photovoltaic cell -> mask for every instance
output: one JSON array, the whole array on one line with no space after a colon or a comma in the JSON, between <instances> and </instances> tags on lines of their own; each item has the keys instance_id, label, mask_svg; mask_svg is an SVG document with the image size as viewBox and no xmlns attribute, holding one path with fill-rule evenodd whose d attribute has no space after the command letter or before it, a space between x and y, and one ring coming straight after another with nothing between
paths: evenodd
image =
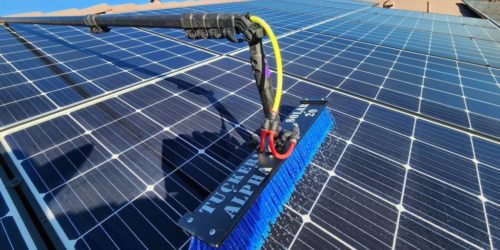
<instances>
[{"instance_id":1,"label":"photovoltaic cell","mask_svg":"<svg viewBox=\"0 0 500 250\"><path fill-rule=\"evenodd\" d=\"M447 237L441 230L432 227L422 222L413 216L406 213L401 214L400 222L399 235L397 239L395 247L398 248L433 248L438 247L444 245L450 248L457 249L465 249L471 247L463 243L452 238Z\"/></svg>"},{"instance_id":2,"label":"photovoltaic cell","mask_svg":"<svg viewBox=\"0 0 500 250\"><path fill-rule=\"evenodd\" d=\"M26 228L26 227L17 210L13 202L6 189L3 179L0 183L0 249L29 249L34 247L34 243Z\"/></svg>"},{"instance_id":3,"label":"photovoltaic cell","mask_svg":"<svg viewBox=\"0 0 500 250\"><path fill-rule=\"evenodd\" d=\"M488 218L492 226L491 225L492 238L493 246L495 247L499 246L500 242L500 236L499 231L500 233L500 229L498 226L500 222L500 210L498 206L492 205L488 205L486 206L488 213Z\"/></svg>"},{"instance_id":4,"label":"photovoltaic cell","mask_svg":"<svg viewBox=\"0 0 500 250\"><path fill-rule=\"evenodd\" d=\"M356 189L351 185L340 179L332 178L327 184L311 213L311 220L327 230L340 237L349 244L357 247L368 246L373 246L379 248L387 248L391 245L396 225L397 211L396 209L374 199L367 194Z\"/></svg>"},{"instance_id":5,"label":"photovoltaic cell","mask_svg":"<svg viewBox=\"0 0 500 250\"><path fill-rule=\"evenodd\" d=\"M371 188L379 195L393 201L394 203L398 203L401 201L403 180L404 180L404 168L384 158L357 147L349 147L344 153L336 169L338 175L359 185Z\"/></svg>"},{"instance_id":6,"label":"photovoltaic cell","mask_svg":"<svg viewBox=\"0 0 500 250\"><path fill-rule=\"evenodd\" d=\"M293 249L318 249L322 248L337 249L350 249L344 245L336 240L336 239L325 233L312 224L306 224L303 229L300 233L292 248Z\"/></svg>"},{"instance_id":7,"label":"photovoltaic cell","mask_svg":"<svg viewBox=\"0 0 500 250\"><path fill-rule=\"evenodd\" d=\"M445 186L438 182L428 177L419 174L409 173L407 179L407 187L404 199L404 204L407 204L408 210L446 229L451 230L456 234L477 245L483 247L489 247L487 230L482 202L476 197L467 194L461 191ZM433 197L445 197L436 201Z\"/></svg>"},{"instance_id":8,"label":"photovoltaic cell","mask_svg":"<svg viewBox=\"0 0 500 250\"><path fill-rule=\"evenodd\" d=\"M500 170L483 164L479 164L479 173L482 179L483 192L485 197L489 200L494 201L492 202L500 203L500 199L499 184Z\"/></svg>"},{"instance_id":9,"label":"photovoltaic cell","mask_svg":"<svg viewBox=\"0 0 500 250\"><path fill-rule=\"evenodd\" d=\"M293 240L295 236L298 232L302 223L302 218L298 215L293 213L289 209L285 208L282 213L278 219L282 224L287 226L285 227L277 226L272 228L272 230L270 233L271 236L267 239L268 244L264 245L263 249L272 249L283 248L283 245L286 245ZM279 237L273 237L273 235L277 236Z\"/></svg>"}]
</instances>

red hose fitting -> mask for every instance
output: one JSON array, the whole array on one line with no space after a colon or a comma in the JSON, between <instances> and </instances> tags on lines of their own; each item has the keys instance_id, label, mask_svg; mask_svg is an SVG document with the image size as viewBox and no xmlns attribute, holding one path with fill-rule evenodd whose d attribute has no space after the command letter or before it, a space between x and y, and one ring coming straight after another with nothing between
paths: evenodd
<instances>
[{"instance_id":1,"label":"red hose fitting","mask_svg":"<svg viewBox=\"0 0 500 250\"><path fill-rule=\"evenodd\" d=\"M263 153L265 150L265 141L267 134L268 136L269 130L263 130L262 128L260 138L260 144L259 149L260 153Z\"/></svg>"},{"instance_id":2,"label":"red hose fitting","mask_svg":"<svg viewBox=\"0 0 500 250\"><path fill-rule=\"evenodd\" d=\"M275 147L274 136L274 131L271 131L268 133L269 137L269 142L271 150L271 152L276 159L282 160L286 159L290 156L294 149L296 144L295 142L291 142L286 152L282 154L278 152L277 151Z\"/></svg>"},{"instance_id":3,"label":"red hose fitting","mask_svg":"<svg viewBox=\"0 0 500 250\"><path fill-rule=\"evenodd\" d=\"M266 130L261 130L260 143L259 151L262 153L265 151L265 143L266 137L269 137L269 146L271 150L272 155L277 159L282 160L286 159L290 156L294 149L296 144L295 140L291 142L286 152L282 154L277 151L275 147L275 143L274 139L275 133L274 131Z\"/></svg>"}]
</instances>

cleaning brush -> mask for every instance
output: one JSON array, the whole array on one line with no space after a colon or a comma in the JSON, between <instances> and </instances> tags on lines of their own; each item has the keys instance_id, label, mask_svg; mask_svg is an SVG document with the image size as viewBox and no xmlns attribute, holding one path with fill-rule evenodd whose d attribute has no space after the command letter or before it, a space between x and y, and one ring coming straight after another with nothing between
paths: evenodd
<instances>
[{"instance_id":1,"label":"cleaning brush","mask_svg":"<svg viewBox=\"0 0 500 250\"><path fill-rule=\"evenodd\" d=\"M179 225L195 236L191 241L190 249L257 249L261 247L285 205L291 197L297 183L301 178L316 152L334 125L334 121L326 105L326 101L302 101L299 107L294 110L289 117L285 119L282 125L284 129L290 129L294 124L298 124L302 130L302 134L292 154L285 160L275 159L270 152L260 153L256 150L193 212L185 214L179 221Z\"/></svg>"}]
</instances>

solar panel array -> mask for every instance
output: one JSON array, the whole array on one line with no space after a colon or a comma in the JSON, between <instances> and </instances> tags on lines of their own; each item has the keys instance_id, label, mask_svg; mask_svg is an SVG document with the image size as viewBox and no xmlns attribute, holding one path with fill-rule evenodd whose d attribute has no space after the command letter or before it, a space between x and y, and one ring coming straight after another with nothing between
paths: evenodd
<instances>
[{"instance_id":1,"label":"solar panel array","mask_svg":"<svg viewBox=\"0 0 500 250\"><path fill-rule=\"evenodd\" d=\"M279 35L285 66L285 90L281 112L284 117L303 98L327 98L337 125L318 152L264 245L265 249L344 248L498 248L500 244L500 137L499 118L500 71L497 64L499 30L485 20L371 8L366 2L289 0L285 1L255 1L146 12L138 14L184 13L193 11L250 12L267 19ZM245 44L232 44L224 40L191 41L184 38L181 30L116 28L110 33L94 36L79 28L53 26L11 25L11 29L2 29L0 51L2 80L8 83L0 89L0 95L12 97L2 107L18 117L2 119L1 143L34 196L33 206L44 212L63 246L70 248L186 248L191 238L175 224L180 215L193 209L252 152L246 142L259 128L263 118L259 97L254 85ZM266 46L270 63L274 60L270 49ZM457 25L466 27L457 32Z\"/></svg>"},{"instance_id":2,"label":"solar panel array","mask_svg":"<svg viewBox=\"0 0 500 250\"><path fill-rule=\"evenodd\" d=\"M311 31L351 39L382 45L399 49L433 55L456 60L484 65L500 66L498 58L500 48L498 41L483 40L452 34L425 31L416 29L409 29L397 26L389 26L377 23L353 21L349 20L336 20L322 27L311 29ZM475 30L484 28L470 28Z\"/></svg>"},{"instance_id":3,"label":"solar panel array","mask_svg":"<svg viewBox=\"0 0 500 250\"><path fill-rule=\"evenodd\" d=\"M171 72L201 61L214 57L213 54L135 29L129 28L117 28L115 32L96 37L90 34L84 29L72 27L55 27L32 25L12 25L10 29L2 28L2 42L0 46L0 68L3 75L3 82L0 93L1 97L1 111L0 126L4 127L53 111L99 96L104 95L112 91Z\"/></svg>"},{"instance_id":4,"label":"solar panel array","mask_svg":"<svg viewBox=\"0 0 500 250\"><path fill-rule=\"evenodd\" d=\"M337 18L362 8L367 8L370 4L359 2L336 2L333 4L327 2L319 5L312 3L305 5L301 2L278 2L250 1L231 5L225 4L218 5L202 6L190 8L190 11L197 12L224 12L229 13L242 11L252 13L258 13L260 17L273 25L273 32L277 35L282 35L285 33L290 32L331 19ZM210 40L190 40L186 38L183 31L163 29L148 29L160 34L164 34L173 38L177 38L184 42L200 46L204 49L208 49L216 52L225 54L246 47L246 44L241 44L227 43L226 41ZM186 10L180 9L168 9L164 10L147 11L138 14L177 14L182 13ZM300 14L300 18L296 17Z\"/></svg>"},{"instance_id":5,"label":"solar panel array","mask_svg":"<svg viewBox=\"0 0 500 250\"><path fill-rule=\"evenodd\" d=\"M283 56L286 60L285 69L292 74L328 86L336 88L399 108L416 113L493 137L500 138L498 105L499 83L498 69L454 60L401 50L364 42L312 33L306 31L289 36L282 40ZM241 52L239 58L248 58L248 52Z\"/></svg>"}]
</instances>

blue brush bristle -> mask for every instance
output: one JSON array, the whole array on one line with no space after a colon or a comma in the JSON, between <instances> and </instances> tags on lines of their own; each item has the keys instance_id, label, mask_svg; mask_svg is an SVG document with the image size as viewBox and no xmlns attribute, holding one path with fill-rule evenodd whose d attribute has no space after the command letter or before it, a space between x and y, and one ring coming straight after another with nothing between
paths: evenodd
<instances>
[{"instance_id":1,"label":"blue brush bristle","mask_svg":"<svg viewBox=\"0 0 500 250\"><path fill-rule=\"evenodd\" d=\"M315 122L305 135L303 134L301 140L290 157L283 163L281 167L237 225L229 236L219 248L215 248L194 237L190 244L190 249L257 249L261 247L269 234L271 227L276 221L295 189L295 184L300 180L313 157L333 126L334 122L328 109L326 107L318 117Z\"/></svg>"}]
</instances>

